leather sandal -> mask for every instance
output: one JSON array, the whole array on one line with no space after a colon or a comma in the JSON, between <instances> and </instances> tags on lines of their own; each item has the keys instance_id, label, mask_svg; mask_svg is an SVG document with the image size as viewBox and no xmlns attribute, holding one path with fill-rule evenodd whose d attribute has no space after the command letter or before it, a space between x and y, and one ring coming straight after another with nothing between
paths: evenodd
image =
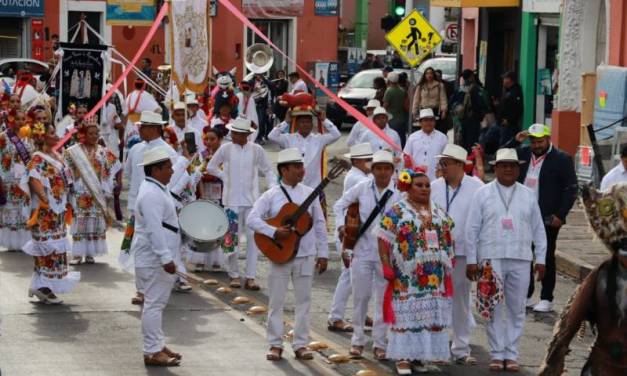
<instances>
[{"instance_id":1,"label":"leather sandal","mask_svg":"<svg viewBox=\"0 0 627 376\"><path fill-rule=\"evenodd\" d=\"M518 363L514 360L505 360L505 368L504 366L505 371L510 372L518 372L520 371L520 367Z\"/></svg>"},{"instance_id":2,"label":"leather sandal","mask_svg":"<svg viewBox=\"0 0 627 376\"><path fill-rule=\"evenodd\" d=\"M363 350L364 350L364 346L359 346L353 345L349 351L349 355L354 358L362 358Z\"/></svg>"},{"instance_id":3,"label":"leather sandal","mask_svg":"<svg viewBox=\"0 0 627 376\"><path fill-rule=\"evenodd\" d=\"M295 355L295 358L301 360L312 360L314 356L313 357L313 353L310 350L305 347L302 347L294 351Z\"/></svg>"},{"instance_id":4,"label":"leather sandal","mask_svg":"<svg viewBox=\"0 0 627 376\"><path fill-rule=\"evenodd\" d=\"M371 317L367 316L365 320L365 327L372 327L373 325L373 319Z\"/></svg>"},{"instance_id":5,"label":"leather sandal","mask_svg":"<svg viewBox=\"0 0 627 376\"><path fill-rule=\"evenodd\" d=\"M231 278L229 285L232 288L241 288L241 283L239 278Z\"/></svg>"},{"instance_id":6,"label":"leather sandal","mask_svg":"<svg viewBox=\"0 0 627 376\"><path fill-rule=\"evenodd\" d=\"M374 347L373 350L373 355L375 359L380 361L388 359L386 357L386 352L384 349L376 347Z\"/></svg>"},{"instance_id":7,"label":"leather sandal","mask_svg":"<svg viewBox=\"0 0 627 376\"><path fill-rule=\"evenodd\" d=\"M174 358L169 356L165 352L161 351L154 354L148 355L144 355L144 362L145 366L150 366L167 367L176 366L180 365L180 360Z\"/></svg>"},{"instance_id":8,"label":"leather sandal","mask_svg":"<svg viewBox=\"0 0 627 376\"><path fill-rule=\"evenodd\" d=\"M283 349L279 347L271 347L269 351L266 355L266 359L270 361L278 361L282 359L282 355Z\"/></svg>"},{"instance_id":9,"label":"leather sandal","mask_svg":"<svg viewBox=\"0 0 627 376\"><path fill-rule=\"evenodd\" d=\"M351 324L347 323L342 320L330 321L330 320L327 322L328 326L328 330L332 332L353 332L353 328Z\"/></svg>"},{"instance_id":10,"label":"leather sandal","mask_svg":"<svg viewBox=\"0 0 627 376\"><path fill-rule=\"evenodd\" d=\"M502 360L494 359L490 361L489 366L489 370L495 372L499 372L504 370L504 363Z\"/></svg>"},{"instance_id":11,"label":"leather sandal","mask_svg":"<svg viewBox=\"0 0 627 376\"><path fill-rule=\"evenodd\" d=\"M397 361L396 364L396 370L398 375L411 375L412 373L412 366L410 362L406 361Z\"/></svg>"},{"instance_id":12,"label":"leather sandal","mask_svg":"<svg viewBox=\"0 0 627 376\"><path fill-rule=\"evenodd\" d=\"M165 347L161 350L170 357L180 360L182 359L182 354L174 352L165 346L163 346Z\"/></svg>"},{"instance_id":13,"label":"leather sandal","mask_svg":"<svg viewBox=\"0 0 627 376\"><path fill-rule=\"evenodd\" d=\"M454 362L459 365L468 365L472 366L477 364L477 359L474 357L469 355L467 356L460 357L455 359Z\"/></svg>"},{"instance_id":14,"label":"leather sandal","mask_svg":"<svg viewBox=\"0 0 627 376\"><path fill-rule=\"evenodd\" d=\"M244 286L245 289L254 291L258 291L260 290L260 286L257 284L256 284L254 279L250 278L248 279L246 279Z\"/></svg>"}]
</instances>

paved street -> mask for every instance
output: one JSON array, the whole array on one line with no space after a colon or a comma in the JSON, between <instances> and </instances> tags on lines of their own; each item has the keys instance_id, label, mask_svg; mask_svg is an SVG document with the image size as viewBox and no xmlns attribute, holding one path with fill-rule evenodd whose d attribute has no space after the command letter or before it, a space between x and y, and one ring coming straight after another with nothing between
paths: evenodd
<instances>
[{"instance_id":1,"label":"paved street","mask_svg":"<svg viewBox=\"0 0 627 376\"><path fill-rule=\"evenodd\" d=\"M393 373L392 362L375 362L367 350L366 359L339 365L329 364L327 356L334 353L348 353L351 337L326 331L326 318L341 264L333 250L329 272L315 278L312 308L312 339L327 343L330 348L320 352L312 362L296 362L288 349L285 354L285 361L278 363L267 362L264 355L267 349L264 330L265 315L251 316L244 313L251 305L267 305L267 260L260 256L259 281L263 289L257 293L238 291L226 295L216 292L218 286L204 287L197 286L191 294L173 294L164 317L164 329L170 346L184 354L182 367L166 370L145 368L142 363L139 308L129 304L134 290L133 276L121 270L116 261L122 233L112 228L109 232L110 255L98 260L98 264L77 267L82 273L81 283L75 291L63 297L66 302L61 306L44 306L30 301L26 295L32 268L32 259L24 254L0 252L0 308L2 315L0 346L0 367L3 375L271 375L321 375L330 374L353 375L361 369L369 368L381 375ZM545 352L557 314L529 314L525 334L520 345L523 375L533 375ZM483 325L479 322L472 339L473 352L481 364L470 368L455 366L443 367L446 375L487 375L488 347ZM587 348L592 340L588 335L583 342L574 342L567 362L570 374L576 374L584 363ZM577 285L572 279L558 277L556 308L559 312ZM341 190L341 179L330 184L327 194L332 203ZM217 278L224 286L228 278L225 273L201 273L200 278ZM293 317L293 299L290 295L287 301L286 332ZM236 295L248 296L252 302L243 306L230 303ZM330 155L345 151L342 140L331 149Z\"/></svg>"}]
</instances>

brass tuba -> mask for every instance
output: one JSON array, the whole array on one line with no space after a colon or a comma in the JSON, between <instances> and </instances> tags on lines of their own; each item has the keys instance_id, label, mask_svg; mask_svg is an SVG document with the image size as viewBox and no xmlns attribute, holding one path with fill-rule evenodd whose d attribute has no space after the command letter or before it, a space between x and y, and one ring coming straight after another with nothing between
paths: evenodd
<instances>
[{"instance_id":1,"label":"brass tuba","mask_svg":"<svg viewBox=\"0 0 627 376\"><path fill-rule=\"evenodd\" d=\"M157 84L165 91L167 92L169 88L170 83L171 71L171 65L160 65L157 69L158 71L156 79Z\"/></svg>"},{"instance_id":2,"label":"brass tuba","mask_svg":"<svg viewBox=\"0 0 627 376\"><path fill-rule=\"evenodd\" d=\"M249 47L246 52L245 61L246 67L254 74L264 74L269 71L272 66L274 62L274 58L272 49L269 45L260 43L256 43Z\"/></svg>"}]
</instances>

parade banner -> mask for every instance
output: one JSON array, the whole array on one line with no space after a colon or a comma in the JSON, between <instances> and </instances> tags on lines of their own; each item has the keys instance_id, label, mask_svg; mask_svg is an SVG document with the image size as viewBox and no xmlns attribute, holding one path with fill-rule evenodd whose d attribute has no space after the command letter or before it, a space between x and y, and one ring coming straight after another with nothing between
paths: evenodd
<instances>
[{"instance_id":1,"label":"parade banner","mask_svg":"<svg viewBox=\"0 0 627 376\"><path fill-rule=\"evenodd\" d=\"M104 94L104 60L107 47L98 45L92 45L69 43L60 43L60 47L62 55L60 73L61 71L60 82L60 108L63 116L67 115L71 106L85 105L89 110L97 104Z\"/></svg>"},{"instance_id":2,"label":"parade banner","mask_svg":"<svg viewBox=\"0 0 627 376\"><path fill-rule=\"evenodd\" d=\"M152 24L156 14L155 0L107 0L106 11L106 21L108 25L116 25L127 26L131 25L136 26L148 26Z\"/></svg>"},{"instance_id":3,"label":"parade banner","mask_svg":"<svg viewBox=\"0 0 627 376\"><path fill-rule=\"evenodd\" d=\"M299 65L283 51L279 48L263 33L241 12L228 0L218 0L221 4L247 27L250 29L275 50L291 63L295 65L299 72L303 75L325 94L333 100L352 116L354 117L393 148L398 151L402 152L401 146L396 144L387 134L380 129L367 117L340 98L317 80L306 70Z\"/></svg>"},{"instance_id":4,"label":"parade banner","mask_svg":"<svg viewBox=\"0 0 627 376\"><path fill-rule=\"evenodd\" d=\"M295 17L303 15L304 0L243 0L242 5L243 11L246 17L251 18L268 18L280 16L288 16ZM224 4L221 0L220 2Z\"/></svg>"},{"instance_id":5,"label":"parade banner","mask_svg":"<svg viewBox=\"0 0 627 376\"><path fill-rule=\"evenodd\" d=\"M207 0L178 0L171 3L170 17L171 31L170 35L172 63L172 77L181 94L187 88L195 92L203 92L207 84L210 68L209 32L208 2Z\"/></svg>"}]
</instances>

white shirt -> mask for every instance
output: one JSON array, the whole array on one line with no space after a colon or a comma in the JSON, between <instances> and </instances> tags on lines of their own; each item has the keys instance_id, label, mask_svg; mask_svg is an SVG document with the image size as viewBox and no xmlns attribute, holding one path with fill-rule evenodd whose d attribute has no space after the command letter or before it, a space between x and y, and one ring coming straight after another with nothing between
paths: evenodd
<instances>
[{"instance_id":1,"label":"white shirt","mask_svg":"<svg viewBox=\"0 0 627 376\"><path fill-rule=\"evenodd\" d=\"M437 163L436 156L442 153L448 142L448 137L439 131L435 130L428 134L420 130L411 134L408 139L405 146L404 151L406 154L410 155L413 161L416 166L426 166L428 178L433 181L436 177L436 165Z\"/></svg>"},{"instance_id":2,"label":"white shirt","mask_svg":"<svg viewBox=\"0 0 627 376\"><path fill-rule=\"evenodd\" d=\"M124 168L124 174L125 180L129 181L128 202L127 208L133 212L140 185L143 181L145 177L143 167L137 165L143 161L143 155L145 151L152 149L158 146L165 146L172 158L177 157L177 152L166 142L162 138L158 138L147 143L145 141L134 145L129 151ZM174 174L171 180L174 180Z\"/></svg>"},{"instance_id":3,"label":"white shirt","mask_svg":"<svg viewBox=\"0 0 627 376\"><path fill-rule=\"evenodd\" d=\"M475 216L469 215L471 205L474 195L484 184L482 181L475 177L464 175L460 185L455 189L448 187L448 197L449 205L447 205L447 197L446 193L447 185L445 179L441 177L431 183L431 201L443 208L453 220L455 225L452 231L454 246L454 252L456 256L466 256L466 240L464 232L468 217L473 220Z\"/></svg>"},{"instance_id":4,"label":"white shirt","mask_svg":"<svg viewBox=\"0 0 627 376\"><path fill-rule=\"evenodd\" d=\"M187 125L192 128L196 130L201 134L202 134L204 127L208 125L207 118L207 117L203 110L199 108L194 116L189 118L187 121Z\"/></svg>"},{"instance_id":5,"label":"white shirt","mask_svg":"<svg viewBox=\"0 0 627 376\"><path fill-rule=\"evenodd\" d=\"M240 92L236 94L238 101L238 114L243 116L252 121L255 125L259 124L258 116L255 101L250 95L246 100L243 93Z\"/></svg>"},{"instance_id":6,"label":"white shirt","mask_svg":"<svg viewBox=\"0 0 627 376\"><path fill-rule=\"evenodd\" d=\"M183 128L179 127L173 121L169 126L175 133L177 137L179 144L185 141L185 133L193 133L197 150L200 152L204 151L206 147L202 141L201 133L197 130L187 125ZM182 148L179 152L179 154L182 153Z\"/></svg>"},{"instance_id":7,"label":"white shirt","mask_svg":"<svg viewBox=\"0 0 627 376\"><path fill-rule=\"evenodd\" d=\"M368 129L365 125L359 121L357 121L352 127L346 142L348 147L358 144L362 136Z\"/></svg>"},{"instance_id":8,"label":"white shirt","mask_svg":"<svg viewBox=\"0 0 627 376\"><path fill-rule=\"evenodd\" d=\"M290 94L295 94L299 92L302 92L307 93L308 91L307 85L306 84L302 79L298 79L293 85Z\"/></svg>"},{"instance_id":9,"label":"white shirt","mask_svg":"<svg viewBox=\"0 0 627 376\"><path fill-rule=\"evenodd\" d=\"M343 187L343 192L341 193L346 193L348 190L362 181L370 179L371 175L365 173L358 168L353 166L347 173L344 180Z\"/></svg>"},{"instance_id":10,"label":"white shirt","mask_svg":"<svg viewBox=\"0 0 627 376\"><path fill-rule=\"evenodd\" d=\"M159 267L175 260L174 256L181 247L181 236L174 201L167 188L157 181L151 178L147 178L141 183L135 209L135 232L131 246L131 252L135 258L135 267ZM178 229L178 233L164 227L164 223Z\"/></svg>"},{"instance_id":11,"label":"white shirt","mask_svg":"<svg viewBox=\"0 0 627 376\"><path fill-rule=\"evenodd\" d=\"M613 185L622 182L627 182L627 172L621 160L619 164L612 169L603 177L600 188L601 190L605 190L609 189Z\"/></svg>"},{"instance_id":12,"label":"white shirt","mask_svg":"<svg viewBox=\"0 0 627 376\"><path fill-rule=\"evenodd\" d=\"M234 144L229 142L221 146L211 159L206 168L207 173L220 178L223 182L222 200L224 206L231 207L239 206L252 207L259 196L259 170L263 174L269 186L276 185L276 178L266 154L263 148L257 144L249 142L242 146Z\"/></svg>"},{"instance_id":13,"label":"white shirt","mask_svg":"<svg viewBox=\"0 0 627 376\"><path fill-rule=\"evenodd\" d=\"M373 152L381 150L388 150L393 153L394 157L399 157L399 153L395 150L392 149L390 145L377 135L369 129L366 128L362 134L360 138L358 143L365 143L367 142L371 144ZM396 143L400 148L401 142L398 133L387 124L384 129L383 128L384 133Z\"/></svg>"},{"instance_id":14,"label":"white shirt","mask_svg":"<svg viewBox=\"0 0 627 376\"><path fill-rule=\"evenodd\" d=\"M304 159L305 175L303 184L315 189L322 179L321 174L321 157L325 146L329 145L338 140L341 136L340 132L330 120L326 119L324 122L324 126L327 131L321 134L310 133L305 139L300 133L288 133L289 124L284 122L272 129L268 136L268 139L277 143L284 149L289 148L298 148L302 154Z\"/></svg>"},{"instance_id":15,"label":"white shirt","mask_svg":"<svg viewBox=\"0 0 627 376\"><path fill-rule=\"evenodd\" d=\"M280 210L289 201L279 186L283 186L289 195L293 203L300 205L311 193L313 189L300 183L293 187L280 183L267 190L255 203L247 218L248 227L255 232L263 234L273 239L276 228L267 224L265 220L276 216ZM318 258L328 258L328 249L326 223L320 204L319 200L316 198L306 211L312 216L313 227L300 240L299 247L296 258L312 256L316 255L316 249Z\"/></svg>"},{"instance_id":16,"label":"white shirt","mask_svg":"<svg viewBox=\"0 0 627 376\"><path fill-rule=\"evenodd\" d=\"M381 213L385 213L392 205L401 199L400 193L395 188L393 178L386 188L380 192L376 186L373 178L361 182L344 193L338 201L334 204L333 208L335 215L335 225L336 231L345 224L346 209L353 203L359 202L359 209L361 225L363 226L378 202L386 190L391 190L393 193L386 202L384 209L380 211L378 215L358 240L353 251L354 257L370 261L379 261L378 244L377 237L371 231L381 219Z\"/></svg>"},{"instance_id":17,"label":"white shirt","mask_svg":"<svg viewBox=\"0 0 627 376\"><path fill-rule=\"evenodd\" d=\"M532 242L535 247L535 262L544 265L547 246L547 240L543 221L537 199L531 190L520 183L516 183L509 187L501 186L496 180L478 189L472 200L465 230L467 264L475 264L479 261L486 259L515 259L531 261L533 257L532 250ZM503 202L509 203L509 211ZM499 192L504 196L502 201Z\"/></svg>"}]
</instances>

